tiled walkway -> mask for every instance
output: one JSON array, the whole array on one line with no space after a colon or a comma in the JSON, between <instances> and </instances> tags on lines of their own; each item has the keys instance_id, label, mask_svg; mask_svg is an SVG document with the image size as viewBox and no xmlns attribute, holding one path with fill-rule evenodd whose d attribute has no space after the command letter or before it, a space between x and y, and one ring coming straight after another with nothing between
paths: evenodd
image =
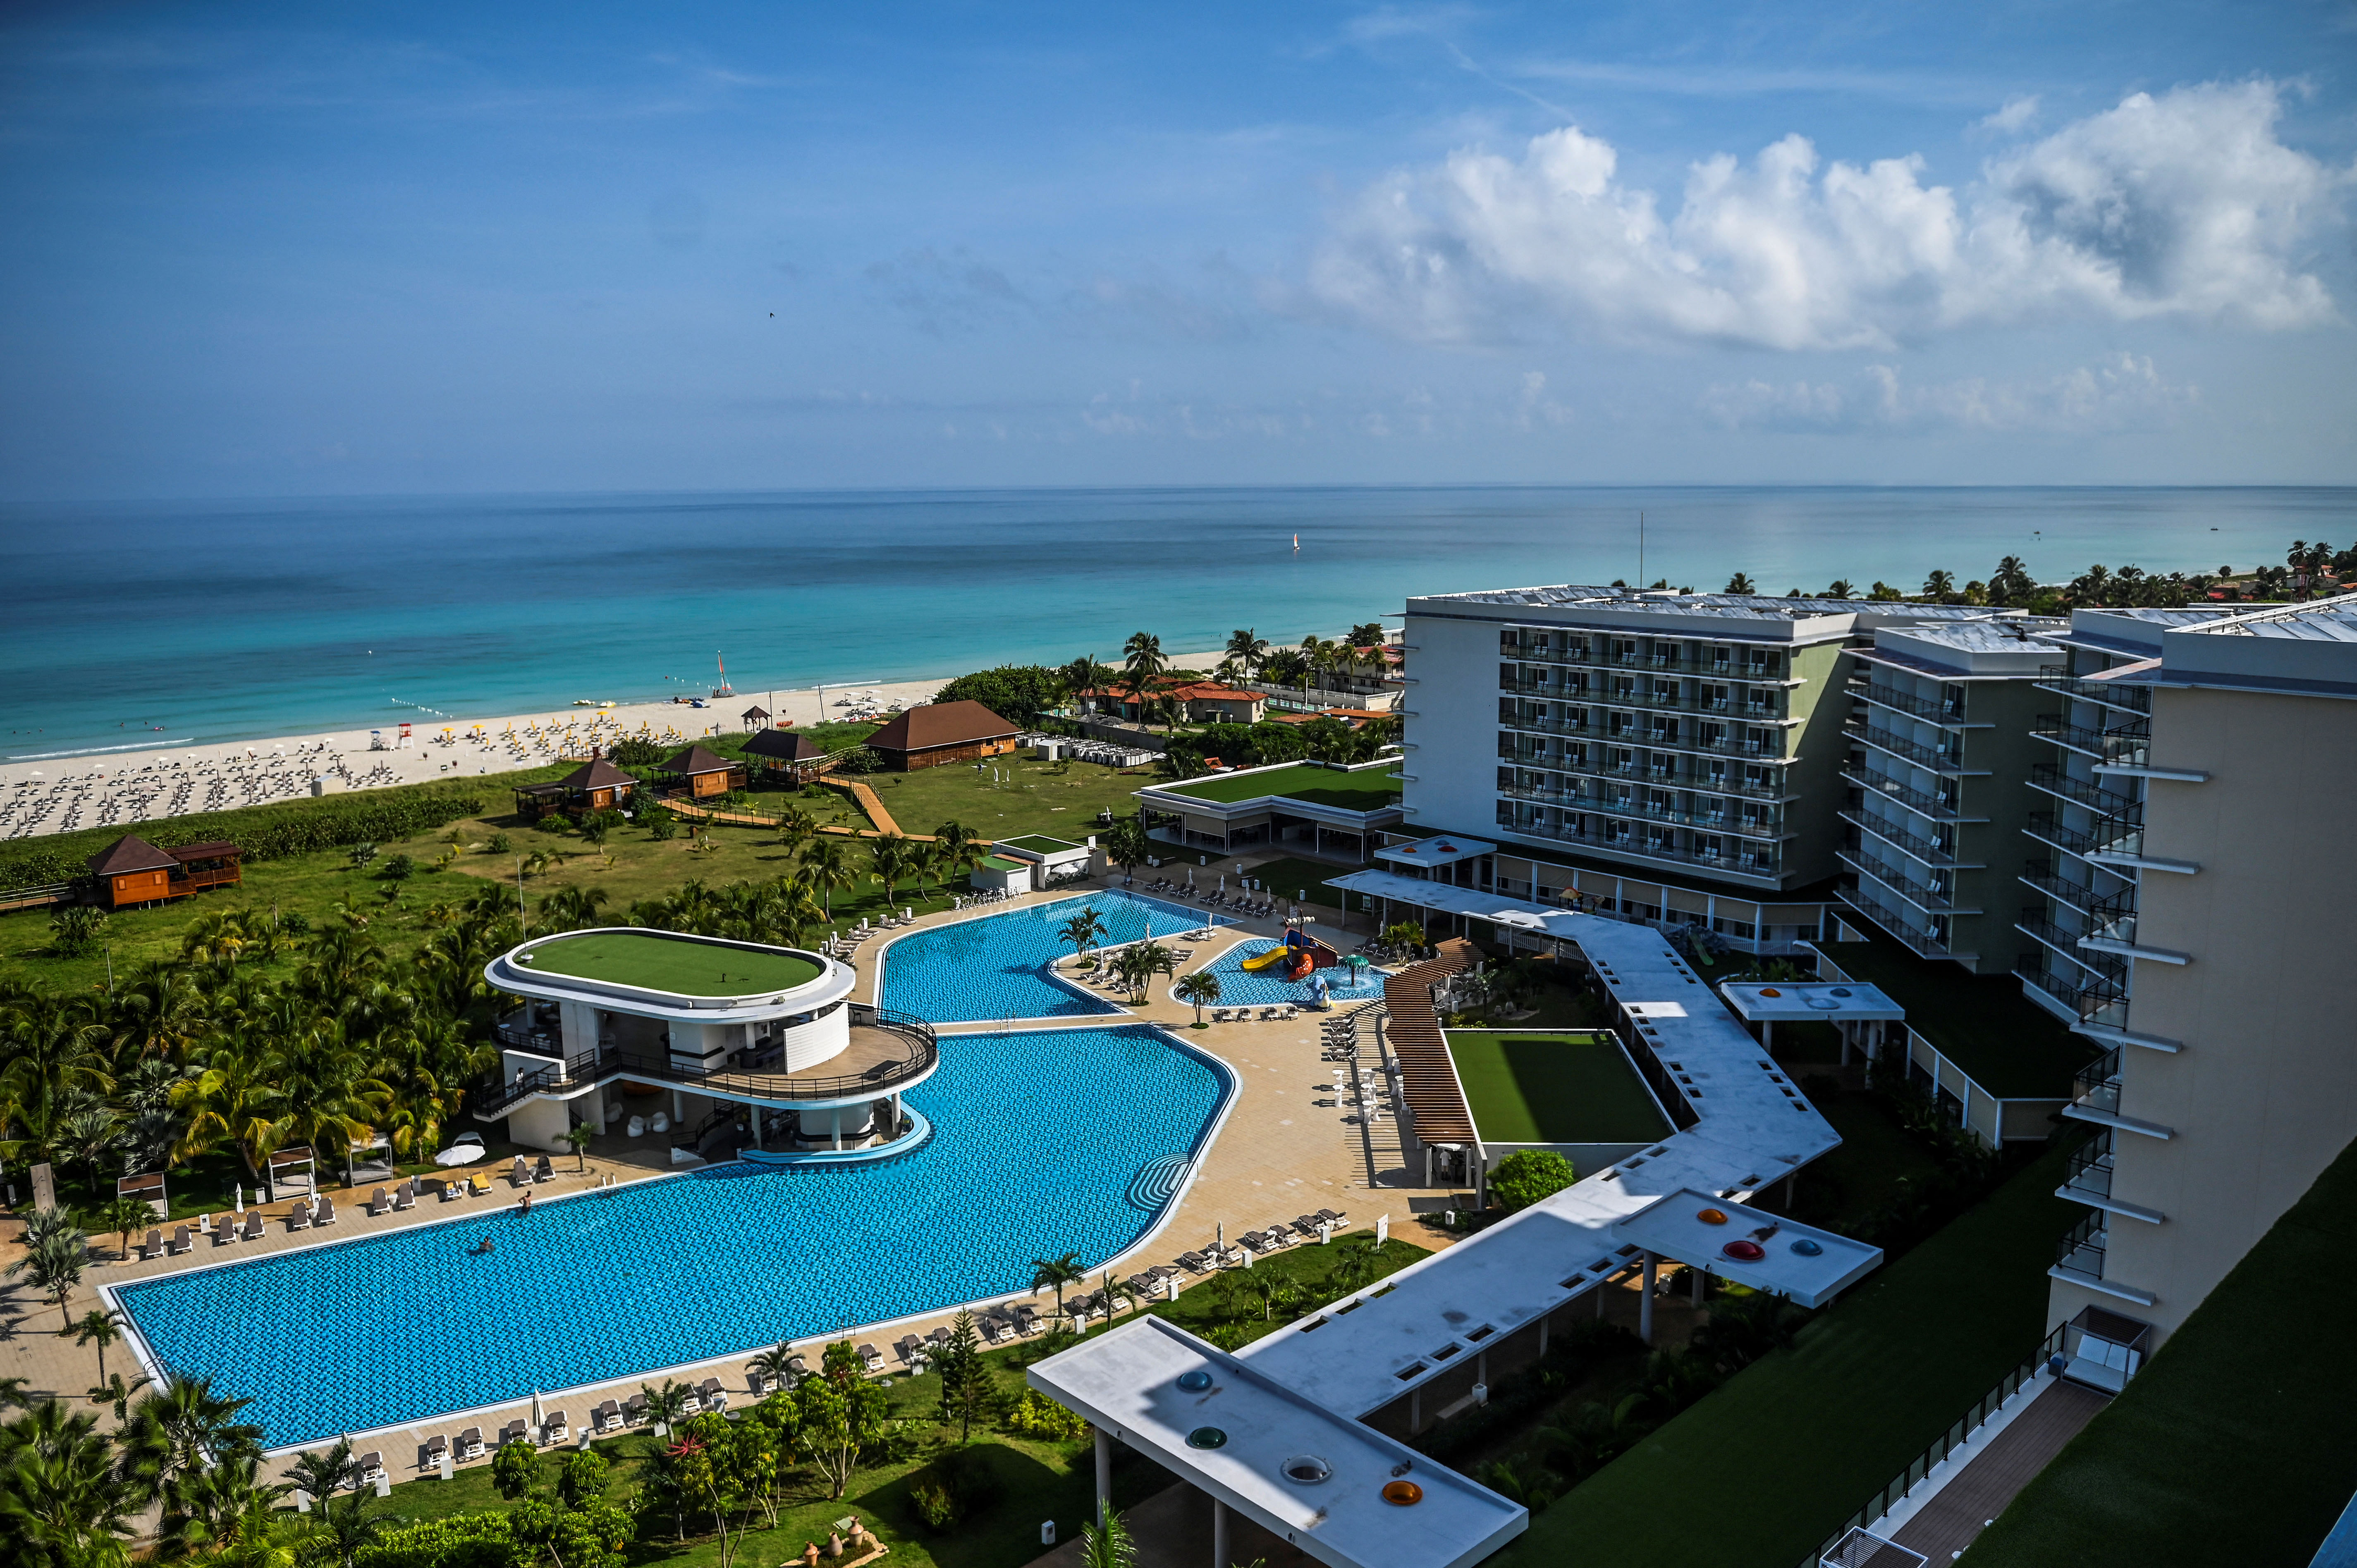
<instances>
[{"instance_id":1,"label":"tiled walkway","mask_svg":"<svg viewBox=\"0 0 2357 1568\"><path fill-rule=\"evenodd\" d=\"M1939 1564L1961 1552L2108 1402L2108 1397L2076 1383L2058 1380L2050 1382L1889 1539Z\"/></svg>"}]
</instances>

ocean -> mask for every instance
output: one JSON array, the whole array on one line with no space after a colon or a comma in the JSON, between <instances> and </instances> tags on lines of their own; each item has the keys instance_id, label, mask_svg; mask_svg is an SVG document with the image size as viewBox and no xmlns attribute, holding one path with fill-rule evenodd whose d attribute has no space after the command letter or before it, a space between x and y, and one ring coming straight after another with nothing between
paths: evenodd
<instances>
[{"instance_id":1,"label":"ocean","mask_svg":"<svg viewBox=\"0 0 2357 1568\"><path fill-rule=\"evenodd\" d=\"M1740 570L1767 593L1881 578L1911 589L1934 567L1983 578L2009 553L2045 580L2066 580L2093 563L2192 572L2278 562L2294 538L2345 542L2357 529L2357 489L1463 488L1457 487L520 496L0 506L0 564L14 587L0 658L0 758L13 761L124 746L254 739L447 715L468 721L593 700L643 701L710 689L719 657L739 692L934 677L1008 661L1115 660L1127 635L1148 629L1172 652L1216 648L1239 626L1282 644L1397 612L1410 594L1638 576L1641 512L1645 576L1714 590Z\"/></svg>"}]
</instances>

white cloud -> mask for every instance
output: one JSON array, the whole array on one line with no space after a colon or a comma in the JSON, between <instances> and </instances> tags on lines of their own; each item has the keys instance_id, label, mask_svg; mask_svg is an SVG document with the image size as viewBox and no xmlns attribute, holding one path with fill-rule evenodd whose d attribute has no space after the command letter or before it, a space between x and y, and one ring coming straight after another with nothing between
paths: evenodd
<instances>
[{"instance_id":1,"label":"white cloud","mask_svg":"<svg viewBox=\"0 0 2357 1568\"><path fill-rule=\"evenodd\" d=\"M1518 159L1472 149L1386 177L1351 206L1312 263L1310 286L1324 302L1414 338L1462 342L1515 340L1553 324L1593 328L1618 337L1706 339L1788 349L1882 349L1960 326L2058 317L2224 318L2275 329L2319 324L2336 315L2324 284L2307 267L2312 237L2338 218L2351 177L2277 140L2278 88L2257 81L2143 94L1991 161L1964 191L1925 183L1920 156L1824 164L1807 138L1788 134L1746 164L1725 153L1693 165L1675 211L1665 216L1656 194L1619 181L1617 148L1570 125L1533 138Z\"/></svg>"},{"instance_id":2,"label":"white cloud","mask_svg":"<svg viewBox=\"0 0 2357 1568\"><path fill-rule=\"evenodd\" d=\"M2012 96L1996 111L1976 123L1976 127L2007 134L2018 133L2035 121L2040 102L2037 94Z\"/></svg>"},{"instance_id":3,"label":"white cloud","mask_svg":"<svg viewBox=\"0 0 2357 1568\"><path fill-rule=\"evenodd\" d=\"M2078 434L2167 427L2201 400L2199 387L2167 381L2149 358L2125 352L2054 375L2006 381L1975 377L1916 384L1887 363L1869 365L1850 385L1799 381L1781 384L1758 379L1712 385L1700 399L1702 410L1728 426L1779 430L1955 430Z\"/></svg>"}]
</instances>

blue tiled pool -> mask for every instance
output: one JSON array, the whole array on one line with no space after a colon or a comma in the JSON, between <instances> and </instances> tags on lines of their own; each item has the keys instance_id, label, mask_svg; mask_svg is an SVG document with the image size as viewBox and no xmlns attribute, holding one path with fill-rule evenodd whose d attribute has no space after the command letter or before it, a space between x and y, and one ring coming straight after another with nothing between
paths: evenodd
<instances>
[{"instance_id":1,"label":"blue tiled pool","mask_svg":"<svg viewBox=\"0 0 2357 1568\"><path fill-rule=\"evenodd\" d=\"M1222 991L1219 1005L1263 1006L1286 1003L1307 1004L1314 999L1308 980L1292 983L1272 970L1247 972L1241 967L1243 960L1260 955L1280 944L1267 940L1247 940L1223 953L1209 969L1220 980ZM1355 987L1345 983L1350 971L1337 966L1321 972L1328 977L1331 1000L1348 1004L1382 996L1383 975L1371 967L1358 972L1366 978Z\"/></svg>"},{"instance_id":2,"label":"blue tiled pool","mask_svg":"<svg viewBox=\"0 0 2357 1568\"><path fill-rule=\"evenodd\" d=\"M1133 1245L1170 1203L1187 1161L1199 1156L1231 1087L1228 1072L1149 1026L1130 1024L945 1037L940 1071L908 1095L938 1129L926 1147L880 1165L765 1168L737 1163L535 1205L528 1218L486 1201L457 1219L125 1285L121 1299L163 1364L254 1402L247 1412L275 1446L515 1400L903 1316L1028 1287L1033 1259L1071 1251L1095 1264ZM467 1250L488 1236L496 1251L478 1258Z\"/></svg>"},{"instance_id":3,"label":"blue tiled pool","mask_svg":"<svg viewBox=\"0 0 2357 1568\"><path fill-rule=\"evenodd\" d=\"M1120 1012L1114 1003L1050 980L1045 970L1053 960L1072 950L1057 935L1062 925L1083 908L1095 908L1107 929L1106 945L1135 940L1146 935L1168 937L1215 923L1215 918L1203 911L1117 889L1108 889L913 932L894 941L884 953L881 1004L940 1023L1091 1015Z\"/></svg>"}]
</instances>

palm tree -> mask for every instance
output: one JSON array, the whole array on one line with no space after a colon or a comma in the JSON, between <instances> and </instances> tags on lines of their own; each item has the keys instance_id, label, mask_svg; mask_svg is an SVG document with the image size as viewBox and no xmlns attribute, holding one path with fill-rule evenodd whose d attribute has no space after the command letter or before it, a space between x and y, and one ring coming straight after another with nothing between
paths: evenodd
<instances>
[{"instance_id":1,"label":"palm tree","mask_svg":"<svg viewBox=\"0 0 2357 1568\"><path fill-rule=\"evenodd\" d=\"M1130 986L1137 1001L1144 1002L1149 992L1152 978L1157 974L1171 974L1176 962L1170 949L1149 939L1135 943L1122 950L1116 961L1116 969Z\"/></svg>"},{"instance_id":2,"label":"palm tree","mask_svg":"<svg viewBox=\"0 0 2357 1568\"><path fill-rule=\"evenodd\" d=\"M1954 592L1954 580L1952 573L1944 570L1933 570L1927 576L1922 588L1922 595L1927 598L1942 602L1946 602Z\"/></svg>"},{"instance_id":3,"label":"palm tree","mask_svg":"<svg viewBox=\"0 0 2357 1568\"><path fill-rule=\"evenodd\" d=\"M781 1343L771 1348L761 1352L753 1359L748 1369L759 1374L766 1386L775 1389L787 1385L794 1376L794 1369L791 1364L795 1355L791 1343Z\"/></svg>"},{"instance_id":4,"label":"palm tree","mask_svg":"<svg viewBox=\"0 0 2357 1568\"><path fill-rule=\"evenodd\" d=\"M63 1332L70 1332L73 1326L66 1306L72 1291L80 1285L90 1257L86 1239L78 1229L48 1235L31 1244L25 1255L4 1271L8 1278L23 1273L33 1286L60 1309Z\"/></svg>"},{"instance_id":5,"label":"palm tree","mask_svg":"<svg viewBox=\"0 0 2357 1568\"><path fill-rule=\"evenodd\" d=\"M884 886L887 906L891 903L897 883L910 871L909 845L899 835L885 835L870 844L871 875Z\"/></svg>"},{"instance_id":6,"label":"palm tree","mask_svg":"<svg viewBox=\"0 0 2357 1568\"><path fill-rule=\"evenodd\" d=\"M595 1128L585 1122L571 1125L561 1136L576 1155L576 1170L586 1172L586 1149L597 1134Z\"/></svg>"},{"instance_id":7,"label":"palm tree","mask_svg":"<svg viewBox=\"0 0 2357 1568\"><path fill-rule=\"evenodd\" d=\"M1108 931L1102 917L1093 906L1087 906L1065 921L1060 929L1059 940L1060 944L1072 946L1077 957L1098 946Z\"/></svg>"},{"instance_id":8,"label":"palm tree","mask_svg":"<svg viewBox=\"0 0 2357 1568\"><path fill-rule=\"evenodd\" d=\"M1254 628L1239 628L1232 632L1225 646L1224 652L1241 666L1247 680L1255 678L1269 651L1267 639L1260 639Z\"/></svg>"},{"instance_id":9,"label":"palm tree","mask_svg":"<svg viewBox=\"0 0 2357 1568\"><path fill-rule=\"evenodd\" d=\"M295 1568L317 1529L312 1520L279 1509L276 1506L293 1488L259 1480L257 1461L247 1455L200 1470L172 1489L167 1498L161 1535L163 1557L203 1556L210 1568Z\"/></svg>"},{"instance_id":10,"label":"palm tree","mask_svg":"<svg viewBox=\"0 0 2357 1568\"><path fill-rule=\"evenodd\" d=\"M1135 1548L1122 1514L1113 1511L1109 1499L1100 1503L1098 1523L1084 1525L1080 1568L1133 1568Z\"/></svg>"},{"instance_id":11,"label":"palm tree","mask_svg":"<svg viewBox=\"0 0 2357 1568\"><path fill-rule=\"evenodd\" d=\"M1085 1283L1085 1269L1077 1253L1069 1251L1051 1260L1033 1260L1035 1274L1030 1292L1035 1295L1044 1289L1053 1289L1056 1293L1056 1317L1062 1318L1068 1316L1065 1305L1064 1291L1068 1285Z\"/></svg>"},{"instance_id":12,"label":"palm tree","mask_svg":"<svg viewBox=\"0 0 2357 1568\"><path fill-rule=\"evenodd\" d=\"M568 886L548 893L540 900L540 918L533 934L554 934L584 929L596 924L596 912L608 902L608 894L601 888L586 888Z\"/></svg>"},{"instance_id":13,"label":"palm tree","mask_svg":"<svg viewBox=\"0 0 2357 1568\"><path fill-rule=\"evenodd\" d=\"M350 1440L343 1439L328 1450L301 1455L288 1468L288 1477L300 1489L323 1501L357 1482L358 1470Z\"/></svg>"},{"instance_id":14,"label":"palm tree","mask_svg":"<svg viewBox=\"0 0 2357 1568\"><path fill-rule=\"evenodd\" d=\"M1855 586L1849 580L1843 578L1835 580L1828 587L1825 594L1826 597L1836 599L1847 599L1855 596Z\"/></svg>"},{"instance_id":15,"label":"palm tree","mask_svg":"<svg viewBox=\"0 0 2357 1568\"><path fill-rule=\"evenodd\" d=\"M1140 631L1132 634L1125 643L1125 671L1134 679L1142 679L1147 682L1160 676L1168 666L1168 660L1161 648L1158 636Z\"/></svg>"},{"instance_id":16,"label":"palm tree","mask_svg":"<svg viewBox=\"0 0 2357 1568\"><path fill-rule=\"evenodd\" d=\"M1198 971L1180 978L1174 988L1174 994L1181 1001L1194 1005L1197 1025L1201 1025L1203 1006L1217 1004L1222 993L1221 983L1217 975L1210 971Z\"/></svg>"},{"instance_id":17,"label":"palm tree","mask_svg":"<svg viewBox=\"0 0 2357 1568\"><path fill-rule=\"evenodd\" d=\"M1723 592L1729 595L1750 596L1757 592L1752 580L1745 574L1739 571L1732 575Z\"/></svg>"},{"instance_id":18,"label":"palm tree","mask_svg":"<svg viewBox=\"0 0 2357 1568\"><path fill-rule=\"evenodd\" d=\"M21 1549L8 1560L59 1568L122 1564L126 1561L125 1540L135 1532L129 1517L145 1509L148 1489L119 1473L109 1440L96 1432L92 1415L70 1412L62 1402L44 1401L5 1429L10 1461L0 1472L0 1536Z\"/></svg>"},{"instance_id":19,"label":"palm tree","mask_svg":"<svg viewBox=\"0 0 2357 1568\"><path fill-rule=\"evenodd\" d=\"M651 1389L642 1381L640 1391L646 1402L646 1410L651 1424L659 1432L666 1433L688 1407L693 1397L691 1390L668 1379L660 1390Z\"/></svg>"},{"instance_id":20,"label":"palm tree","mask_svg":"<svg viewBox=\"0 0 2357 1568\"><path fill-rule=\"evenodd\" d=\"M832 893L839 889L847 889L856 885L859 875L852 865L847 844L840 836L822 835L802 852L802 868L813 885L822 890L826 918L832 922Z\"/></svg>"},{"instance_id":21,"label":"palm tree","mask_svg":"<svg viewBox=\"0 0 2357 1568\"><path fill-rule=\"evenodd\" d=\"M778 827L779 842L791 852L798 852L818 836L819 824L814 816L801 808L789 806L781 812Z\"/></svg>"},{"instance_id":22,"label":"palm tree","mask_svg":"<svg viewBox=\"0 0 2357 1568\"><path fill-rule=\"evenodd\" d=\"M107 1381L105 1354L108 1347L122 1340L122 1327L127 1320L118 1312L92 1309L74 1325L72 1332L77 1345L95 1344L99 1369L98 1383L103 1386Z\"/></svg>"}]
</instances>

